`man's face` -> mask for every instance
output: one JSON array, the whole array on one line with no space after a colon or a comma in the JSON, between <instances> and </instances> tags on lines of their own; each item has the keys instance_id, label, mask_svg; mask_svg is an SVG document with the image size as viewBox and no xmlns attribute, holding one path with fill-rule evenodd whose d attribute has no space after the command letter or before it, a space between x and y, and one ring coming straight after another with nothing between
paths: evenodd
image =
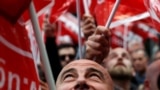
<instances>
[{"instance_id":1,"label":"man's face","mask_svg":"<svg viewBox=\"0 0 160 90\"><path fill-rule=\"evenodd\" d=\"M74 49L75 48L69 47L64 47L66 48L62 48L57 52L59 52L60 62L62 66L63 67L70 62L74 60L75 56L75 52L76 53Z\"/></svg>"},{"instance_id":2,"label":"man's face","mask_svg":"<svg viewBox=\"0 0 160 90\"><path fill-rule=\"evenodd\" d=\"M145 56L145 54L143 50L140 50L132 53L132 58L133 66L136 72L140 72L141 73L145 72L145 71L147 67L147 63L148 59L147 61L147 56Z\"/></svg>"},{"instance_id":3,"label":"man's face","mask_svg":"<svg viewBox=\"0 0 160 90\"><path fill-rule=\"evenodd\" d=\"M115 48L117 49L113 49L109 55L106 62L105 61L105 65L109 72L112 77L112 78L119 79L121 78L122 79L126 77L130 78L132 75L132 66L129 54L128 53L125 49L119 48Z\"/></svg>"},{"instance_id":4,"label":"man's face","mask_svg":"<svg viewBox=\"0 0 160 90\"><path fill-rule=\"evenodd\" d=\"M128 51L131 53L135 51L140 49L144 49L144 45L140 42L135 42L135 43L131 45L128 47Z\"/></svg>"},{"instance_id":5,"label":"man's face","mask_svg":"<svg viewBox=\"0 0 160 90\"><path fill-rule=\"evenodd\" d=\"M75 61L74 61L65 66L59 75L57 81L56 85L57 89L55 90L113 90L113 84L110 77L105 69L96 63L92 61L86 60L77 60Z\"/></svg>"}]
</instances>

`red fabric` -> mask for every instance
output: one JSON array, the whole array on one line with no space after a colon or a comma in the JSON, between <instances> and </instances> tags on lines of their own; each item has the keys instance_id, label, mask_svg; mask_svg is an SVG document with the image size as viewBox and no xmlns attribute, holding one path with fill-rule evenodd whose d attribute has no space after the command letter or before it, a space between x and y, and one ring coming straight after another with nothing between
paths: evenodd
<instances>
[{"instance_id":1,"label":"red fabric","mask_svg":"<svg viewBox=\"0 0 160 90\"><path fill-rule=\"evenodd\" d=\"M108 18L109 14L109 6L110 8L109 2L106 2L109 0L104 0L104 2L102 3L98 3L97 1L97 4L95 8L95 12L94 12L96 20L98 25L103 25L104 26Z\"/></svg>"},{"instance_id":2,"label":"red fabric","mask_svg":"<svg viewBox=\"0 0 160 90\"><path fill-rule=\"evenodd\" d=\"M76 1L78 0L74 0L74 1L69 8L68 11L69 12L76 14L77 12L77 8L76 10L77 6L76 8ZM83 0L79 0L80 4L79 2L80 8L80 17L82 17L84 13L84 11Z\"/></svg>"},{"instance_id":3,"label":"red fabric","mask_svg":"<svg viewBox=\"0 0 160 90\"><path fill-rule=\"evenodd\" d=\"M68 10L70 6L75 0L55 0L55 4L53 6L51 10L50 19L49 19L51 23L55 22L58 18L59 16L67 11L68 11Z\"/></svg>"},{"instance_id":4,"label":"red fabric","mask_svg":"<svg viewBox=\"0 0 160 90\"><path fill-rule=\"evenodd\" d=\"M119 37L114 34L112 34L111 37L111 48L123 47L123 38L121 37Z\"/></svg>"},{"instance_id":5,"label":"red fabric","mask_svg":"<svg viewBox=\"0 0 160 90\"><path fill-rule=\"evenodd\" d=\"M60 32L61 32L60 35L58 35L58 29L57 31L56 29L57 32L56 33L56 38L60 37L61 36L68 35L70 36L72 41L74 44L78 44L78 37L75 32L72 31L63 24L65 23L59 22L58 25L59 23L61 30L60 28L61 31L59 31ZM58 41L56 42L59 44L62 42ZM61 23L61 26L60 24Z\"/></svg>"},{"instance_id":6,"label":"red fabric","mask_svg":"<svg viewBox=\"0 0 160 90\"><path fill-rule=\"evenodd\" d=\"M138 25L142 23L143 24L144 24L146 23L141 22L137 22L135 23L134 24L132 28L131 27L132 32L136 33L137 34L142 37L144 41L149 38L151 38L153 41L158 42L158 37L152 33L150 33L150 32L145 30L145 27L140 26ZM149 27L151 28L147 28L150 30L152 30L153 27ZM146 25L147 25L148 24L146 24Z\"/></svg>"},{"instance_id":7,"label":"red fabric","mask_svg":"<svg viewBox=\"0 0 160 90\"><path fill-rule=\"evenodd\" d=\"M7 21L2 18L4 17L0 17L0 39L0 51L1 49L0 56L0 69L1 85L0 89L3 90L18 90L16 89L23 90L29 90L31 89L38 90L39 86L39 82L35 67L35 65L32 54L31 50L30 43L27 33L27 32L24 27L17 23L14 25L11 24ZM4 81L1 79L5 79Z\"/></svg>"},{"instance_id":8,"label":"red fabric","mask_svg":"<svg viewBox=\"0 0 160 90\"><path fill-rule=\"evenodd\" d=\"M160 32L160 22L155 21L157 20L151 19L153 20L149 23L152 23L153 27L155 27L158 32Z\"/></svg>"},{"instance_id":9,"label":"red fabric","mask_svg":"<svg viewBox=\"0 0 160 90\"><path fill-rule=\"evenodd\" d=\"M17 20L21 15L24 11L26 9L27 9L31 1L32 0L0 0L0 13L1 11L0 15L1 15L10 21L10 22L15 23Z\"/></svg>"},{"instance_id":10,"label":"red fabric","mask_svg":"<svg viewBox=\"0 0 160 90\"><path fill-rule=\"evenodd\" d=\"M43 14L38 17L40 27L42 30L43 22L44 24L45 15L47 14Z\"/></svg>"},{"instance_id":11,"label":"red fabric","mask_svg":"<svg viewBox=\"0 0 160 90\"><path fill-rule=\"evenodd\" d=\"M148 0L144 0L144 4L145 2L146 7L148 10L151 16L152 20L151 19L148 23L152 24L152 26L156 28L159 33L160 31L160 18L159 20L160 16L160 8L159 3L160 5L160 0L153 0L155 1ZM152 22L151 23L151 21L152 21Z\"/></svg>"},{"instance_id":12,"label":"red fabric","mask_svg":"<svg viewBox=\"0 0 160 90\"><path fill-rule=\"evenodd\" d=\"M142 0L135 0L137 1L133 0L126 0L128 1L124 0L122 0L119 2L123 5L128 6L128 8L131 8L135 10L136 11L143 12L147 10L144 4L144 1ZM115 2L115 0L110 0L113 2ZM133 11L133 13L134 13L134 12Z\"/></svg>"},{"instance_id":13,"label":"red fabric","mask_svg":"<svg viewBox=\"0 0 160 90\"><path fill-rule=\"evenodd\" d=\"M160 17L160 8L159 3L160 5L160 0L153 0L155 1L151 0L144 0L145 2L145 6L146 4L147 9L153 10L153 13L154 11L156 15L159 19ZM151 12L150 11L150 13L151 13Z\"/></svg>"},{"instance_id":14,"label":"red fabric","mask_svg":"<svg viewBox=\"0 0 160 90\"><path fill-rule=\"evenodd\" d=\"M125 19L126 18L130 17L146 12L147 10L144 4L143 0L126 0L128 1L124 0L120 0L120 3L114 17L112 21L116 21ZM98 0L96 5L95 4L91 7L94 7L95 6L94 10L94 14L98 25L105 25L115 2L117 0ZM124 28L119 28L119 26L117 30L114 29L117 29L115 28L113 29L112 34L113 34L112 37L112 47L123 46L123 42ZM129 29L133 29L133 32L139 35L144 39L142 40L146 40L146 38L151 38L155 41L157 42L158 38L154 35L148 32L146 32L143 30L136 27L138 26L134 25L135 26ZM147 18L144 23L152 27L153 29L153 25L150 25L154 23L149 19ZM122 36L120 37L115 34L118 31L122 33ZM160 26L156 23L158 22L154 22L157 27L158 27ZM136 24L135 22L134 24Z\"/></svg>"},{"instance_id":15,"label":"red fabric","mask_svg":"<svg viewBox=\"0 0 160 90\"><path fill-rule=\"evenodd\" d=\"M37 13L41 11L43 9L48 5L51 3L53 3L53 0L33 0L34 5ZM25 22L26 21L30 19L29 13L29 10L26 10L23 14L23 16L22 16ZM48 9L47 7L46 11Z\"/></svg>"},{"instance_id":16,"label":"red fabric","mask_svg":"<svg viewBox=\"0 0 160 90\"><path fill-rule=\"evenodd\" d=\"M135 0L137 1L133 0L121 0L118 8L116 12L115 16L113 20L117 20L124 19L124 18L133 16L144 12L147 11L144 5L143 0ZM95 6L95 10L94 12L98 25L105 25L112 9L114 4L115 4L115 1L117 0L99 0L98 2L97 0L97 5Z\"/></svg>"},{"instance_id":17,"label":"red fabric","mask_svg":"<svg viewBox=\"0 0 160 90\"><path fill-rule=\"evenodd\" d=\"M143 21L136 21L138 22L134 22L130 24L130 25L126 27L123 25L117 27L111 30L112 34L111 39L112 40L111 43L112 48L119 47L119 46L121 47L123 46L124 36L126 33L128 37L130 31L131 32L132 32L137 35L141 37L143 41L144 41L149 38L158 43L158 38L156 34L150 32L152 31L149 31L154 29L155 30L153 27L149 26L148 25L149 24ZM125 28L127 28L127 30L125 33ZM147 26L144 26L142 25L146 25Z\"/></svg>"}]
</instances>

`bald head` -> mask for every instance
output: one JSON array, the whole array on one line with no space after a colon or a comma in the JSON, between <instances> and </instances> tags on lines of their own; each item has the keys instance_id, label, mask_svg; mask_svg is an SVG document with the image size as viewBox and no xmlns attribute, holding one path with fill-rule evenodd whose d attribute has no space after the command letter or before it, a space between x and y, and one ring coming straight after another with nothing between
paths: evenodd
<instances>
[{"instance_id":1,"label":"bald head","mask_svg":"<svg viewBox=\"0 0 160 90\"><path fill-rule=\"evenodd\" d=\"M89 90L91 89L96 90L113 90L113 84L111 79L108 73L102 66L97 63L90 60L87 60L84 59L80 60L76 60L70 63L63 68L58 77L56 84L56 90L78 90L76 89L84 90L82 89Z\"/></svg>"},{"instance_id":2,"label":"bald head","mask_svg":"<svg viewBox=\"0 0 160 90\"><path fill-rule=\"evenodd\" d=\"M150 88L146 90L159 90L158 87L159 87L158 84L159 86L158 81L159 83L158 78L160 74L160 60L156 60L158 61L154 61L151 65L148 66L146 74L145 87L146 88Z\"/></svg>"}]
</instances>

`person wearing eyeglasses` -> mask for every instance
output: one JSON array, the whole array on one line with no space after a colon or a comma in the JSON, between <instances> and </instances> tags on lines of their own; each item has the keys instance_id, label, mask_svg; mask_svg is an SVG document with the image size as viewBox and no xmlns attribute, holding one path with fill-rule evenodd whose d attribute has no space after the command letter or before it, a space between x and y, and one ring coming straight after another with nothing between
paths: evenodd
<instances>
[{"instance_id":1,"label":"person wearing eyeglasses","mask_svg":"<svg viewBox=\"0 0 160 90\"><path fill-rule=\"evenodd\" d=\"M76 49L74 45L69 43L62 43L64 44L60 44L58 47L58 52L61 66L63 67L67 64L75 59L76 53Z\"/></svg>"}]
</instances>

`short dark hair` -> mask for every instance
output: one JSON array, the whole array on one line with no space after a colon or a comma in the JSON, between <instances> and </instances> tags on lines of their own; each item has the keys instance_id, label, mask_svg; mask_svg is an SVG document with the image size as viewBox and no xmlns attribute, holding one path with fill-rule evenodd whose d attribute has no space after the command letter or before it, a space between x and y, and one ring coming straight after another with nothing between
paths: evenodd
<instances>
[{"instance_id":1,"label":"short dark hair","mask_svg":"<svg viewBox=\"0 0 160 90\"><path fill-rule=\"evenodd\" d=\"M139 49L137 50L136 50L132 53L138 53L136 52L142 51L147 58L149 58L148 54L147 54L145 49Z\"/></svg>"}]
</instances>

